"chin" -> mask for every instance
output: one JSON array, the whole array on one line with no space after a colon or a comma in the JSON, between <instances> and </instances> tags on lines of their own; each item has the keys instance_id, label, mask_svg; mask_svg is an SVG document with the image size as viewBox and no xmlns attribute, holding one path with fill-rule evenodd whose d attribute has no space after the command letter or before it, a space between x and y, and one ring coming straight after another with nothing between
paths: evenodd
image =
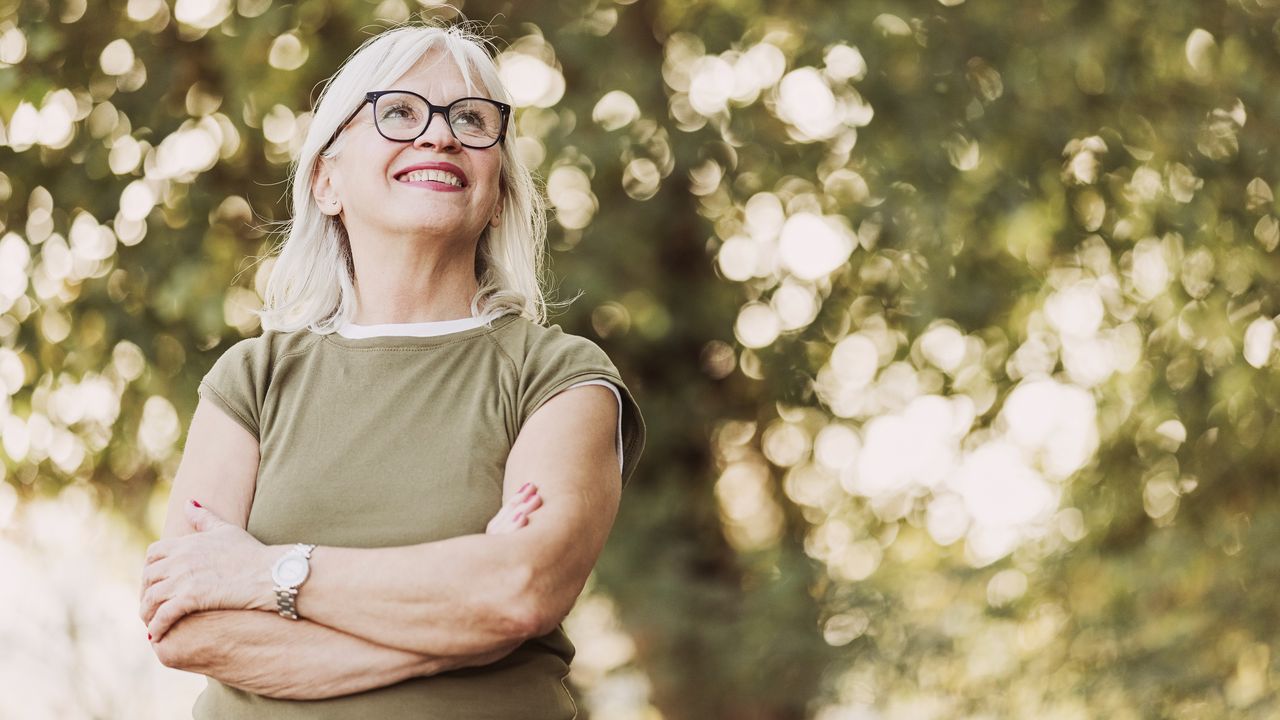
<instances>
[{"instance_id":1,"label":"chin","mask_svg":"<svg viewBox=\"0 0 1280 720\"><path fill-rule=\"evenodd\" d=\"M433 237L456 237L469 236L470 230L455 223L439 222L436 218L417 220L409 218L403 223L397 223L396 226L400 232L411 233Z\"/></svg>"}]
</instances>

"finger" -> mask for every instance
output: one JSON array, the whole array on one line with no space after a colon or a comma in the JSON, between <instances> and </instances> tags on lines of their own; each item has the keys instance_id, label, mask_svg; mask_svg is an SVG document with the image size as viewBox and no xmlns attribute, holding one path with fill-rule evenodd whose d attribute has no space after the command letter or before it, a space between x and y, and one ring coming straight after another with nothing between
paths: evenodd
<instances>
[{"instance_id":1,"label":"finger","mask_svg":"<svg viewBox=\"0 0 1280 720\"><path fill-rule=\"evenodd\" d=\"M160 606L148 627L148 631L151 635L153 642L159 642L176 621L188 614L183 604L178 597L167 601Z\"/></svg>"},{"instance_id":2,"label":"finger","mask_svg":"<svg viewBox=\"0 0 1280 720\"><path fill-rule=\"evenodd\" d=\"M486 529L486 534L502 534L510 532L514 529L512 525L509 517L502 515L498 515L491 520Z\"/></svg>"},{"instance_id":3,"label":"finger","mask_svg":"<svg viewBox=\"0 0 1280 720\"><path fill-rule=\"evenodd\" d=\"M169 558L165 558L152 563L144 567L142 585L140 593L140 599L145 596L148 590L157 583L169 577L170 573L170 567L173 561Z\"/></svg>"},{"instance_id":4,"label":"finger","mask_svg":"<svg viewBox=\"0 0 1280 720\"><path fill-rule=\"evenodd\" d=\"M162 559L168 555L169 547L170 543L166 540L161 540L152 543L148 547L145 556L144 563L149 564L158 560Z\"/></svg>"},{"instance_id":5,"label":"finger","mask_svg":"<svg viewBox=\"0 0 1280 720\"><path fill-rule=\"evenodd\" d=\"M511 503L518 502L532 494L536 493L537 489L536 485L529 483L527 486L513 494L510 501Z\"/></svg>"},{"instance_id":6,"label":"finger","mask_svg":"<svg viewBox=\"0 0 1280 720\"><path fill-rule=\"evenodd\" d=\"M139 592L139 603L141 604L144 600L147 589L155 582L152 571L149 565L143 568Z\"/></svg>"},{"instance_id":7,"label":"finger","mask_svg":"<svg viewBox=\"0 0 1280 720\"><path fill-rule=\"evenodd\" d=\"M510 533L521 527L521 523L517 516L520 513L513 507L507 507L492 519L486 531L490 534L499 534Z\"/></svg>"},{"instance_id":8,"label":"finger","mask_svg":"<svg viewBox=\"0 0 1280 720\"><path fill-rule=\"evenodd\" d=\"M506 507L515 507L527 501L532 497L537 497L537 488L531 488L515 496L507 503Z\"/></svg>"},{"instance_id":9,"label":"finger","mask_svg":"<svg viewBox=\"0 0 1280 720\"><path fill-rule=\"evenodd\" d=\"M521 526L515 519L515 514L522 509L529 511L542 503L535 485L531 484L523 490L519 492L504 504L486 526L486 533L509 532Z\"/></svg>"},{"instance_id":10,"label":"finger","mask_svg":"<svg viewBox=\"0 0 1280 720\"><path fill-rule=\"evenodd\" d=\"M527 516L543 504L541 496L534 495L518 503L512 505L506 509L506 520L513 524L517 524L522 516Z\"/></svg>"},{"instance_id":11,"label":"finger","mask_svg":"<svg viewBox=\"0 0 1280 720\"><path fill-rule=\"evenodd\" d=\"M145 592L140 607L140 616L144 624L150 625L159 606L167 600L172 586L172 582L166 579L156 583Z\"/></svg>"},{"instance_id":12,"label":"finger","mask_svg":"<svg viewBox=\"0 0 1280 720\"><path fill-rule=\"evenodd\" d=\"M216 529L225 523L223 519L209 508L201 506L194 505L192 501L186 501L183 506L185 515L197 531L203 531Z\"/></svg>"},{"instance_id":13,"label":"finger","mask_svg":"<svg viewBox=\"0 0 1280 720\"><path fill-rule=\"evenodd\" d=\"M144 567L142 573L142 580L140 590L140 601L154 584L170 576L170 571L174 561L174 556L167 555L148 562Z\"/></svg>"},{"instance_id":14,"label":"finger","mask_svg":"<svg viewBox=\"0 0 1280 720\"><path fill-rule=\"evenodd\" d=\"M495 516L495 518L501 517L509 519L519 508L521 504L527 501L527 496L517 495L503 505Z\"/></svg>"},{"instance_id":15,"label":"finger","mask_svg":"<svg viewBox=\"0 0 1280 720\"><path fill-rule=\"evenodd\" d=\"M514 508L515 513L522 513L526 515L530 514L541 506L543 502L541 498L537 496L534 496Z\"/></svg>"},{"instance_id":16,"label":"finger","mask_svg":"<svg viewBox=\"0 0 1280 720\"><path fill-rule=\"evenodd\" d=\"M486 527L486 532L496 532L510 515L512 506L504 503L489 521Z\"/></svg>"}]
</instances>

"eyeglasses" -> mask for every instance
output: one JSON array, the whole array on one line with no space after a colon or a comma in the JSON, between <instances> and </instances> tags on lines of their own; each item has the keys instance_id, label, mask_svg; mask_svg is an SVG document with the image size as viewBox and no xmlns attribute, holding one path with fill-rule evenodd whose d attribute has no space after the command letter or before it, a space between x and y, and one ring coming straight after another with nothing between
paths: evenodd
<instances>
[{"instance_id":1,"label":"eyeglasses","mask_svg":"<svg viewBox=\"0 0 1280 720\"><path fill-rule=\"evenodd\" d=\"M506 132L511 106L492 99L477 97L460 98L445 106L436 105L414 92L401 90L368 91L359 106L352 112L322 149L321 154L328 148L347 125L367 103L373 103L375 127L384 138L400 142L413 142L425 132L431 120L438 111L444 116L452 134L465 147L476 149L488 148L502 141Z\"/></svg>"}]
</instances>

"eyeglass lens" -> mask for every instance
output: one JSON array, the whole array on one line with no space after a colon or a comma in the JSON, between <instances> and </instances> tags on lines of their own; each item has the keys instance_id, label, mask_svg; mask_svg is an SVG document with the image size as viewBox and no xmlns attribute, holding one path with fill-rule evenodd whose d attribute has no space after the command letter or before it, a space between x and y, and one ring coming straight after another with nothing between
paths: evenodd
<instances>
[{"instance_id":1,"label":"eyeglass lens","mask_svg":"<svg viewBox=\"0 0 1280 720\"><path fill-rule=\"evenodd\" d=\"M448 122L455 136L461 143L485 146L495 142L501 130L502 114L499 106L487 100L471 98L459 100L450 105L448 111ZM377 98L375 118L382 133L392 139L405 141L412 140L421 134L430 114L428 105L421 99L408 93L390 93Z\"/></svg>"}]
</instances>

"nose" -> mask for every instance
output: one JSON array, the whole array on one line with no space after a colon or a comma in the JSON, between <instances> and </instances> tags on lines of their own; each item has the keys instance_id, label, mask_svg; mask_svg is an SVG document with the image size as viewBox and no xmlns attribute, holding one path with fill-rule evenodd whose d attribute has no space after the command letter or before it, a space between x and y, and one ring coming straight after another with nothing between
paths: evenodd
<instances>
[{"instance_id":1,"label":"nose","mask_svg":"<svg viewBox=\"0 0 1280 720\"><path fill-rule=\"evenodd\" d=\"M429 118L427 126L423 133L412 144L416 147L430 146L442 150L449 148L460 152L462 146L452 132L444 112L433 112Z\"/></svg>"}]
</instances>

